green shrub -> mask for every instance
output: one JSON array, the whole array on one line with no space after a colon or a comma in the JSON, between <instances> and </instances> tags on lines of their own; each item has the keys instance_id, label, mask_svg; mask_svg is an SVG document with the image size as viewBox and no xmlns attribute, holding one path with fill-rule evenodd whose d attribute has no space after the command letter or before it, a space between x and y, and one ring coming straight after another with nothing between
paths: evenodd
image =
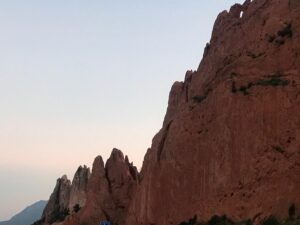
<instances>
[{"instance_id":1,"label":"green shrub","mask_svg":"<svg viewBox=\"0 0 300 225\"><path fill-rule=\"evenodd\" d=\"M275 150L275 151L280 153L284 153L286 151L280 146L272 146L273 150Z\"/></svg>"},{"instance_id":2,"label":"green shrub","mask_svg":"<svg viewBox=\"0 0 300 225\"><path fill-rule=\"evenodd\" d=\"M197 225L197 216L195 215L194 217L190 219L186 222L186 221L181 222L179 225Z\"/></svg>"},{"instance_id":3,"label":"green shrub","mask_svg":"<svg viewBox=\"0 0 300 225\"><path fill-rule=\"evenodd\" d=\"M253 223L251 219L239 221L240 222L233 221L230 219L225 215L220 216L216 215L212 216L207 222L197 222L197 217L195 214L195 216L187 221L182 221L179 225L226 225L252 225ZM295 204L293 204L289 207L288 212L290 217L283 221L278 221L277 218L272 215L265 219L258 224L263 225L300 225L300 216L296 215L296 209ZM257 224L257 222L254 223Z\"/></svg>"},{"instance_id":4,"label":"green shrub","mask_svg":"<svg viewBox=\"0 0 300 225\"><path fill-rule=\"evenodd\" d=\"M275 40L275 36L273 35L272 35L268 37L268 42L271 43Z\"/></svg>"},{"instance_id":5,"label":"green shrub","mask_svg":"<svg viewBox=\"0 0 300 225\"><path fill-rule=\"evenodd\" d=\"M249 82L247 85L243 85L238 88L237 88L234 80L232 83L231 92L233 93L237 93L238 91L244 94L245 95L249 95L249 89L250 89L254 86L271 86L275 87L280 86L285 86L289 84L290 83L289 80L283 79L281 78L282 74L278 72L276 73L268 76L264 79L260 79L255 82Z\"/></svg>"},{"instance_id":6,"label":"green shrub","mask_svg":"<svg viewBox=\"0 0 300 225\"><path fill-rule=\"evenodd\" d=\"M262 222L261 225L280 225L279 221L273 216L271 216L269 217Z\"/></svg>"},{"instance_id":7,"label":"green shrub","mask_svg":"<svg viewBox=\"0 0 300 225\"><path fill-rule=\"evenodd\" d=\"M55 222L60 222L64 221L67 216L70 215L70 212L68 208L65 209L61 211L56 211L52 214L51 218L50 223L51 224Z\"/></svg>"},{"instance_id":8,"label":"green shrub","mask_svg":"<svg viewBox=\"0 0 300 225\"><path fill-rule=\"evenodd\" d=\"M267 79L261 79L256 82L256 85L265 86L285 86L289 84L289 81L284 79L279 78L281 77L275 76L273 76Z\"/></svg>"},{"instance_id":9,"label":"green shrub","mask_svg":"<svg viewBox=\"0 0 300 225\"><path fill-rule=\"evenodd\" d=\"M76 214L81 208L79 204L75 204L77 205L74 205L73 210Z\"/></svg>"},{"instance_id":10,"label":"green shrub","mask_svg":"<svg viewBox=\"0 0 300 225\"><path fill-rule=\"evenodd\" d=\"M247 52L247 56L252 57L250 58L254 59L258 58L264 55L266 53L261 52L263 53L260 53L256 54L251 52Z\"/></svg>"},{"instance_id":11,"label":"green shrub","mask_svg":"<svg viewBox=\"0 0 300 225\"><path fill-rule=\"evenodd\" d=\"M183 221L184 222L182 222L178 225L189 225L188 222Z\"/></svg>"},{"instance_id":12,"label":"green shrub","mask_svg":"<svg viewBox=\"0 0 300 225\"><path fill-rule=\"evenodd\" d=\"M198 95L193 97L193 101L197 103L201 103L202 101L206 99L206 96L202 96Z\"/></svg>"},{"instance_id":13,"label":"green shrub","mask_svg":"<svg viewBox=\"0 0 300 225\"><path fill-rule=\"evenodd\" d=\"M294 219L295 217L296 211L295 204L293 204L289 207L288 214L289 212L289 217L290 219Z\"/></svg>"},{"instance_id":14,"label":"green shrub","mask_svg":"<svg viewBox=\"0 0 300 225\"><path fill-rule=\"evenodd\" d=\"M280 30L277 32L278 36L284 37L286 36L290 38L291 38L293 34L292 30L292 26L291 23L286 23L284 27Z\"/></svg>"},{"instance_id":15,"label":"green shrub","mask_svg":"<svg viewBox=\"0 0 300 225\"><path fill-rule=\"evenodd\" d=\"M244 95L248 95L250 93L246 90L250 89L246 86L241 86L239 89L239 91L243 93Z\"/></svg>"},{"instance_id":16,"label":"green shrub","mask_svg":"<svg viewBox=\"0 0 300 225\"><path fill-rule=\"evenodd\" d=\"M244 220L240 222L234 224L237 225L252 225L252 222L249 218L248 220Z\"/></svg>"},{"instance_id":17,"label":"green shrub","mask_svg":"<svg viewBox=\"0 0 300 225\"><path fill-rule=\"evenodd\" d=\"M208 225L230 225L235 224L229 219L228 219L226 215L220 216L216 215L212 217L211 218L208 222Z\"/></svg>"}]
</instances>

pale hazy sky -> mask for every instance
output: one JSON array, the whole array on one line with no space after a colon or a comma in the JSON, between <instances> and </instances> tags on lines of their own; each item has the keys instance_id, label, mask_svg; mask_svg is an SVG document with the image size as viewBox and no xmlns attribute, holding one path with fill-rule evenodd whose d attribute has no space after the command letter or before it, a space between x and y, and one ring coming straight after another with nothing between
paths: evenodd
<instances>
[{"instance_id":1,"label":"pale hazy sky","mask_svg":"<svg viewBox=\"0 0 300 225\"><path fill-rule=\"evenodd\" d=\"M173 81L183 80L186 70L196 69L200 61L205 44L209 41L214 20L219 12L227 8L239 0L127 0L50 0L0 0L0 148L1 152L0 163L0 220L7 219L28 205L40 199L47 199L52 191L57 178L64 174L72 177L78 165L84 164L91 166L95 156L100 155L107 159L113 147L121 149L140 168L145 153L155 133L160 129L166 109L169 91Z\"/></svg>"}]
</instances>

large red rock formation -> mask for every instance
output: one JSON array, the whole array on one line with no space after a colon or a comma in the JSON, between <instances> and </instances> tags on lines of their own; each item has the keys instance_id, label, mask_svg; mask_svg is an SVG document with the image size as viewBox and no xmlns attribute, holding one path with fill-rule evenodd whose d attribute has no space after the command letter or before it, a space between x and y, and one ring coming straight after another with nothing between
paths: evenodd
<instances>
[{"instance_id":1,"label":"large red rock formation","mask_svg":"<svg viewBox=\"0 0 300 225\"><path fill-rule=\"evenodd\" d=\"M256 221L271 213L280 217L285 216L289 206L294 203L300 207L300 119L299 115L300 107L300 35L300 0L248 0L242 5L236 4L231 9L220 14L215 23L210 43L206 46L203 59L197 71L187 73L184 82L175 82L170 93L169 105L162 129L154 138L152 144L145 157L142 170L142 180L131 203L126 225L145 225L154 224L159 225L176 224L196 214L203 220L215 214L226 214L234 219L250 218Z\"/></svg>"}]
</instances>

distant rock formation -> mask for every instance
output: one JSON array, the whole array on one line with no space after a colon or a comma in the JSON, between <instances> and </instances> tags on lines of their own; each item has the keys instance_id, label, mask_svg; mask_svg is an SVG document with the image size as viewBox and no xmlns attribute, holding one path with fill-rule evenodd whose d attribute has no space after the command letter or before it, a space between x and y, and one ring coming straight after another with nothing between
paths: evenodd
<instances>
[{"instance_id":1,"label":"distant rock formation","mask_svg":"<svg viewBox=\"0 0 300 225\"><path fill-rule=\"evenodd\" d=\"M91 176L88 168L84 167L79 167L75 175L71 186L69 179L64 176L57 180L57 184L52 194L43 214L42 221L46 224L58 223L64 221L63 224L98 224L100 220L109 220L116 224L123 224L131 198L138 183L138 172L135 166L129 162L128 157L124 157L123 153L117 149L113 149L110 157L107 161L105 166L101 156L96 157L94 161ZM79 206L76 211L71 211L77 203Z\"/></svg>"}]
</instances>

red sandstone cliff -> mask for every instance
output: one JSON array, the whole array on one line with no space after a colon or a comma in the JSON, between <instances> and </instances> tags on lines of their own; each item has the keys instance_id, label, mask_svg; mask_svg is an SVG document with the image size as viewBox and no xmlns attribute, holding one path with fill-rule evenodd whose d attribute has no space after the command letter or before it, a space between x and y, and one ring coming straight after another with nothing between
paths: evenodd
<instances>
[{"instance_id":1,"label":"red sandstone cliff","mask_svg":"<svg viewBox=\"0 0 300 225\"><path fill-rule=\"evenodd\" d=\"M170 95L168 108L163 127L153 140L152 145L145 156L142 172L142 181L132 201L125 225L142 224L155 224L159 225L176 224L196 214L203 220L215 214L226 214L235 219L250 218L256 221L271 213L280 217L286 215L286 210L292 202L300 206L300 121L299 117L300 105L300 41L300 0L257 0L246 2L242 5L234 5L229 12L224 11L218 17L215 23L210 43L206 47L203 60L196 72L188 72L184 82L177 82L173 85Z\"/></svg>"}]
</instances>

